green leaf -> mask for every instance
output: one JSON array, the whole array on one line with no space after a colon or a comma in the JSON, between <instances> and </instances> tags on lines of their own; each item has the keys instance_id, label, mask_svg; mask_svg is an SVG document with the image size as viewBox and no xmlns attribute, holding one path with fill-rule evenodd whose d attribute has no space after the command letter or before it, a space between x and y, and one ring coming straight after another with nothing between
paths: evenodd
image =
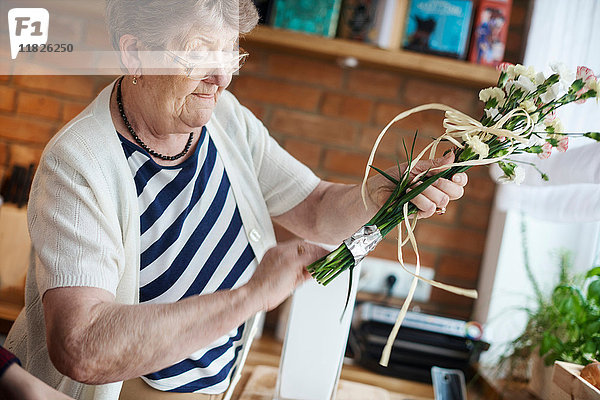
<instances>
[{"instance_id":1,"label":"green leaf","mask_svg":"<svg viewBox=\"0 0 600 400\"><path fill-rule=\"evenodd\" d=\"M582 351L585 353L595 353L596 351L596 344L592 341L586 341L583 346Z\"/></svg>"},{"instance_id":2,"label":"green leaf","mask_svg":"<svg viewBox=\"0 0 600 400\"><path fill-rule=\"evenodd\" d=\"M600 276L600 265L589 270L586 274L586 278L590 278L596 276Z\"/></svg>"},{"instance_id":3,"label":"green leaf","mask_svg":"<svg viewBox=\"0 0 600 400\"><path fill-rule=\"evenodd\" d=\"M370 165L370 168L374 169L376 171L396 185L398 185L400 182L396 179L384 171L374 166Z\"/></svg>"},{"instance_id":4,"label":"green leaf","mask_svg":"<svg viewBox=\"0 0 600 400\"><path fill-rule=\"evenodd\" d=\"M543 152L542 146L536 145L537 146L533 146L526 148L523 149L523 150L528 153L539 154Z\"/></svg>"},{"instance_id":5,"label":"green leaf","mask_svg":"<svg viewBox=\"0 0 600 400\"><path fill-rule=\"evenodd\" d=\"M572 84L569 91L577 92L583 88L585 84L582 79L576 79Z\"/></svg>"},{"instance_id":6,"label":"green leaf","mask_svg":"<svg viewBox=\"0 0 600 400\"><path fill-rule=\"evenodd\" d=\"M590 323L585 326L584 331L585 335L589 337L592 337L599 332L600 332L600 320L597 320Z\"/></svg>"},{"instance_id":7,"label":"green leaf","mask_svg":"<svg viewBox=\"0 0 600 400\"><path fill-rule=\"evenodd\" d=\"M600 280L595 280L589 284L587 294L587 299L591 302L595 302L596 304L600 304Z\"/></svg>"}]
</instances>

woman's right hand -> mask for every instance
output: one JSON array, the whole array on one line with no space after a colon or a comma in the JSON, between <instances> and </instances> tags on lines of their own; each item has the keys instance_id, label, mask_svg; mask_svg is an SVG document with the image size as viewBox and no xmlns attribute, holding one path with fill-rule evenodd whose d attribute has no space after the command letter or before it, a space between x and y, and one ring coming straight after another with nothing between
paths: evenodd
<instances>
[{"instance_id":1,"label":"woman's right hand","mask_svg":"<svg viewBox=\"0 0 600 400\"><path fill-rule=\"evenodd\" d=\"M310 277L310 273L305 269L309 264L328 254L328 251L317 245L300 240L295 240L280 244L268 250L247 285L251 292L260 297L263 310L268 311L273 309L283 302L286 298L290 296L295 288Z\"/></svg>"}]
</instances>

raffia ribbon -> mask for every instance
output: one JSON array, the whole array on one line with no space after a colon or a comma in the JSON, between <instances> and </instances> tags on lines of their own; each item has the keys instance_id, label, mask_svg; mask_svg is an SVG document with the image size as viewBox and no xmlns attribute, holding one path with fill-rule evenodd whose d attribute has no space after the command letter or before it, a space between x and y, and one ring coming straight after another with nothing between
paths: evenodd
<instances>
[{"instance_id":1,"label":"raffia ribbon","mask_svg":"<svg viewBox=\"0 0 600 400\"><path fill-rule=\"evenodd\" d=\"M474 135L480 136L481 140L485 142L492 136L503 137L510 141L511 145L504 156L494 158L455 162L438 167L434 167L415 176L411 183L415 183L424 175L430 171L455 167L485 165L493 164L506 158L514 152L513 142L525 143L529 140L525 137L529 132L533 124L530 116L525 110L518 108L511 111L501 118L492 126L485 126L479 121L447 105L436 103L432 103L413 108L397 115L380 133L372 149L366 167L361 189L361 195L366 209L367 207L366 194L366 185L371 166L380 142L393 124L413 114L428 110L437 110L446 112L443 122L445 132L422 150L411 162L408 166L409 173L429 150L429 160L435 159L438 145L445 139L461 149L465 147L460 140L465 141ZM413 276L409 292L405 300L382 353L380 364L384 366L388 365L392 348L400 327L405 317L417 286L419 279L431 285L450 292L475 299L478 295L476 290L465 289L423 278L419 275L420 269L420 259L414 231L418 218L414 216L411 224L408 209L408 202L403 207L404 221L407 233L407 239L402 241L402 227L398 224L398 259L403 269ZM402 248L409 240L416 256L415 273L407 269L403 261ZM513 131L502 128L505 123L517 115L523 115L526 119L525 126Z\"/></svg>"}]
</instances>

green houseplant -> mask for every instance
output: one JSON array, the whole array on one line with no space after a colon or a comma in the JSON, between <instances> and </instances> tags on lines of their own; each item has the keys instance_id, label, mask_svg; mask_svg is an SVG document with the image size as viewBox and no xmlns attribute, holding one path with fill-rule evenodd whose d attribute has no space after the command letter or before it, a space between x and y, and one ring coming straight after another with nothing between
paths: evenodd
<instances>
[{"instance_id":1,"label":"green houseplant","mask_svg":"<svg viewBox=\"0 0 600 400\"><path fill-rule=\"evenodd\" d=\"M570 273L570 255L564 251L560 256L561 262L560 277L550 296L543 296L537 284L530 273L537 299L537 309L527 310L529 317L524 332L511 343L512 352L508 356L512 361L529 358L536 350L546 366L550 366L557 360L565 361L584 365L596 359L600 359L600 267L591 268L583 278L572 277Z\"/></svg>"}]
</instances>

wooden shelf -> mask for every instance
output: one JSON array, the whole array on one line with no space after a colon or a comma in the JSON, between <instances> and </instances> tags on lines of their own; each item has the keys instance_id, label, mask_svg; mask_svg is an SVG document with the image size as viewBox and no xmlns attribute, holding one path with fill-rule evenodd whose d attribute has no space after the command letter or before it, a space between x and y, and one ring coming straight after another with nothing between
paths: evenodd
<instances>
[{"instance_id":1,"label":"wooden shelf","mask_svg":"<svg viewBox=\"0 0 600 400\"><path fill-rule=\"evenodd\" d=\"M400 50L394 51L381 49L359 42L341 39L333 39L264 26L259 26L244 38L247 42L270 47L287 49L291 51L331 58L342 58L353 57L363 64L381 67L415 75L431 77L440 80L464 84L468 86L483 88L495 85L498 77L497 71L493 68L470 63L464 61Z\"/></svg>"}]
</instances>

